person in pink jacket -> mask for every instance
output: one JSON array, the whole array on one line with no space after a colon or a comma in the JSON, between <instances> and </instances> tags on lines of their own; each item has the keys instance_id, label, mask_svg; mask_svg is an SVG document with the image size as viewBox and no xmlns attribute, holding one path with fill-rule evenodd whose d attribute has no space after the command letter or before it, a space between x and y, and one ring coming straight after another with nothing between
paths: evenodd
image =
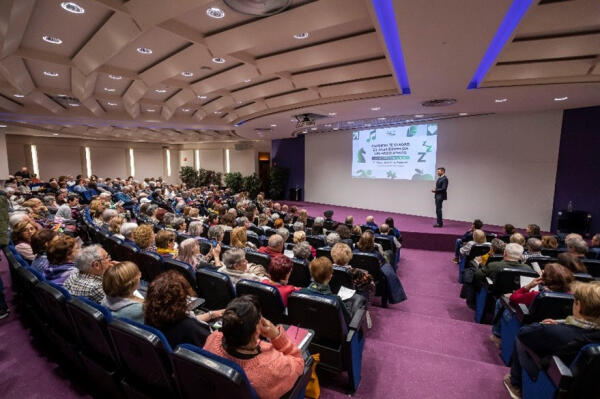
<instances>
[{"instance_id":1,"label":"person in pink jacket","mask_svg":"<svg viewBox=\"0 0 600 399\"><path fill-rule=\"evenodd\" d=\"M259 302L255 297L247 295L237 298L230 302L223 315L221 331L213 332L207 339L204 349L219 356L233 361L241 366L244 370L248 379L260 398L264 399L279 398L293 387L299 376L303 373L304 361L300 351L281 326L275 326L261 315ZM259 339L260 336L266 337L269 342Z\"/></svg>"}]
</instances>

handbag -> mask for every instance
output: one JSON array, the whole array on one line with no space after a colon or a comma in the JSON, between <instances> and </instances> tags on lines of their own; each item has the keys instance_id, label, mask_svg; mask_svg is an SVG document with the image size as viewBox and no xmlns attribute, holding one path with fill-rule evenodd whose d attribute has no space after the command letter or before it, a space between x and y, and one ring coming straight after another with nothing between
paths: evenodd
<instances>
[{"instance_id":1,"label":"handbag","mask_svg":"<svg viewBox=\"0 0 600 399\"><path fill-rule=\"evenodd\" d=\"M316 367L320 360L320 356L318 353L312 355L313 361L311 372L311 376L309 381L306 387L305 397L314 399L318 399L320 396L320 387L318 377L316 373Z\"/></svg>"}]
</instances>

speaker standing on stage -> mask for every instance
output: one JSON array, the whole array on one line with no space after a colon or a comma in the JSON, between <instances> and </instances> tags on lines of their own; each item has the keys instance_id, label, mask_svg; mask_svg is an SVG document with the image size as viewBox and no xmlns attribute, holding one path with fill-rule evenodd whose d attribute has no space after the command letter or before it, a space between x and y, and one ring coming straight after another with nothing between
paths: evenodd
<instances>
[{"instance_id":1,"label":"speaker standing on stage","mask_svg":"<svg viewBox=\"0 0 600 399\"><path fill-rule=\"evenodd\" d=\"M442 204L444 200L447 200L448 179L445 175L445 168L441 167L436 170L438 178L436 181L436 188L431 190L434 194L436 209L437 223L433 227L443 227L442 212Z\"/></svg>"}]
</instances>

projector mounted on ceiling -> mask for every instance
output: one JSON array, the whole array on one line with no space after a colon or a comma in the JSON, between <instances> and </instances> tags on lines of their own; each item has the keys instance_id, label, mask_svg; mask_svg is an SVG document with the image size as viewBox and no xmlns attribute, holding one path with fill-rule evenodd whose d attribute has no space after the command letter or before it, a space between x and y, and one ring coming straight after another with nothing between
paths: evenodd
<instances>
[{"instance_id":1,"label":"projector mounted on ceiling","mask_svg":"<svg viewBox=\"0 0 600 399\"><path fill-rule=\"evenodd\" d=\"M296 128L300 128L311 127L316 125L316 120L318 119L322 119L327 118L327 116L318 114L310 113L306 113L304 114L300 114L293 116L295 117L297 121Z\"/></svg>"},{"instance_id":2,"label":"projector mounted on ceiling","mask_svg":"<svg viewBox=\"0 0 600 399\"><path fill-rule=\"evenodd\" d=\"M244 14L258 16L270 16L284 11L290 4L292 0L224 0L225 4L236 11Z\"/></svg>"}]
</instances>

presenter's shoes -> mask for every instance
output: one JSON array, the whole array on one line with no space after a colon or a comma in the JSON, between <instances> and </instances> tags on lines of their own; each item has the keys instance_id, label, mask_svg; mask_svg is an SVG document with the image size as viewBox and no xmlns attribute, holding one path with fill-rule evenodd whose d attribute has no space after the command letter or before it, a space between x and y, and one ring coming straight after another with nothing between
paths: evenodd
<instances>
[{"instance_id":1,"label":"presenter's shoes","mask_svg":"<svg viewBox=\"0 0 600 399\"><path fill-rule=\"evenodd\" d=\"M1 309L0 310L0 320L1 320L9 316L9 312L8 308L3 308Z\"/></svg>"},{"instance_id":2,"label":"presenter's shoes","mask_svg":"<svg viewBox=\"0 0 600 399\"><path fill-rule=\"evenodd\" d=\"M443 224L434 224L433 227L438 228L444 227L443 226Z\"/></svg>"},{"instance_id":3,"label":"presenter's shoes","mask_svg":"<svg viewBox=\"0 0 600 399\"><path fill-rule=\"evenodd\" d=\"M510 374L506 374L504 378L504 384L511 398L512 399L521 399L522 397L522 392L521 388L513 385L510 380Z\"/></svg>"}]
</instances>

